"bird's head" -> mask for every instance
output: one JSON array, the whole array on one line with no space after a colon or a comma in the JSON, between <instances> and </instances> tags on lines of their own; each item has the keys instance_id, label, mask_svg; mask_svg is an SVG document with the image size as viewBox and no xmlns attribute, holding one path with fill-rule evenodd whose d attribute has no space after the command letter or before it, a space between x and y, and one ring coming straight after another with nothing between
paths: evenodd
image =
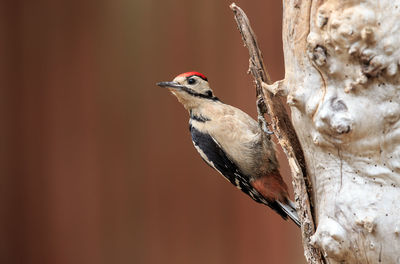
<instances>
[{"instance_id":1,"label":"bird's head","mask_svg":"<svg viewBox=\"0 0 400 264\"><path fill-rule=\"evenodd\" d=\"M168 88L177 98L184 106L185 108L189 110L197 106L203 102L208 101L218 101L218 97L214 97L213 92L210 87L207 78L203 74L196 72L187 72L179 75L174 78L172 82L161 82L156 84L159 86Z\"/></svg>"}]
</instances>

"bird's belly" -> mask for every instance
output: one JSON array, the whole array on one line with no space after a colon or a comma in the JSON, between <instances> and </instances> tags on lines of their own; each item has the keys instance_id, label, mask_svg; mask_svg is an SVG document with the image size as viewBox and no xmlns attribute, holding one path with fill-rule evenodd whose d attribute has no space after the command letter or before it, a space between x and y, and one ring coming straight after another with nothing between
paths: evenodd
<instances>
[{"instance_id":1,"label":"bird's belly","mask_svg":"<svg viewBox=\"0 0 400 264\"><path fill-rule=\"evenodd\" d=\"M257 169L254 162L258 158L253 156L257 153L254 148L254 143L250 140L241 140L238 138L232 138L228 137L222 140L221 141L217 139L220 143L222 148L226 153L229 158L233 161L244 174L252 177Z\"/></svg>"}]
</instances>

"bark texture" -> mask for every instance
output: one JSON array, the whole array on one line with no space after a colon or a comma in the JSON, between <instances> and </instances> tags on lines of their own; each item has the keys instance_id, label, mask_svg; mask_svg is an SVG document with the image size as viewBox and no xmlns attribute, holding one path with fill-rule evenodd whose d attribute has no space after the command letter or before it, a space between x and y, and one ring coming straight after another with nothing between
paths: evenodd
<instances>
[{"instance_id":1,"label":"bark texture","mask_svg":"<svg viewBox=\"0 0 400 264\"><path fill-rule=\"evenodd\" d=\"M263 61L262 54L258 46L257 40L246 15L243 10L233 3L230 7L233 10L235 19L245 45L249 51L249 71L253 76L255 80L257 100L258 118L261 129L267 130L267 124L263 114L268 113L274 133L277 138L279 143L287 156L293 179L292 183L294 188L297 211L301 224L302 239L304 250L304 254L308 262L314 264L322 263L320 252L310 243L311 237L314 233L314 222L311 210L309 195L309 191L306 183L308 182L304 156L298 138L287 113L279 97L275 96L272 91L262 89L263 85L272 90L271 81Z\"/></svg>"},{"instance_id":2,"label":"bark texture","mask_svg":"<svg viewBox=\"0 0 400 264\"><path fill-rule=\"evenodd\" d=\"M314 213L317 229L310 242L322 251L329 263L400 263L400 106L398 69L400 56L400 2L391 0L366 0L362 1L340 0L314 1L308 0L284 0L283 38L285 61L285 79L274 85L264 86L265 90L287 95L287 103L291 106L293 123L302 146L313 191Z\"/></svg>"}]
</instances>

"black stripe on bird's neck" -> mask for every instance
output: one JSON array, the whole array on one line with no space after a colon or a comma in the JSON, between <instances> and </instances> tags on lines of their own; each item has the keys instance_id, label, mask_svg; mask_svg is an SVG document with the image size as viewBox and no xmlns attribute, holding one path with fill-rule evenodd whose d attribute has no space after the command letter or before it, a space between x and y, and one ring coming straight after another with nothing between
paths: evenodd
<instances>
[{"instance_id":1,"label":"black stripe on bird's neck","mask_svg":"<svg viewBox=\"0 0 400 264\"><path fill-rule=\"evenodd\" d=\"M204 123L208 121L210 121L212 120L208 118L203 116L203 115L200 114L200 115L193 114L193 112L194 111L190 110L190 119L193 120Z\"/></svg>"},{"instance_id":2,"label":"black stripe on bird's neck","mask_svg":"<svg viewBox=\"0 0 400 264\"><path fill-rule=\"evenodd\" d=\"M187 87L182 87L181 89L189 94L196 97L207 99L214 101L220 101L219 98L216 97L212 95L209 95L198 93L191 89Z\"/></svg>"}]
</instances>

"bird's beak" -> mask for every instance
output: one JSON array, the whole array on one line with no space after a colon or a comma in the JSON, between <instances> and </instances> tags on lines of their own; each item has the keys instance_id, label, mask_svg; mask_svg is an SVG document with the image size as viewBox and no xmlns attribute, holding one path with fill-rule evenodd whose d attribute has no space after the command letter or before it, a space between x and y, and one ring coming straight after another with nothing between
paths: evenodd
<instances>
[{"instance_id":1,"label":"bird's beak","mask_svg":"<svg viewBox=\"0 0 400 264\"><path fill-rule=\"evenodd\" d=\"M176 82L160 82L156 84L161 87L172 88L174 88L181 89L186 87Z\"/></svg>"}]
</instances>

